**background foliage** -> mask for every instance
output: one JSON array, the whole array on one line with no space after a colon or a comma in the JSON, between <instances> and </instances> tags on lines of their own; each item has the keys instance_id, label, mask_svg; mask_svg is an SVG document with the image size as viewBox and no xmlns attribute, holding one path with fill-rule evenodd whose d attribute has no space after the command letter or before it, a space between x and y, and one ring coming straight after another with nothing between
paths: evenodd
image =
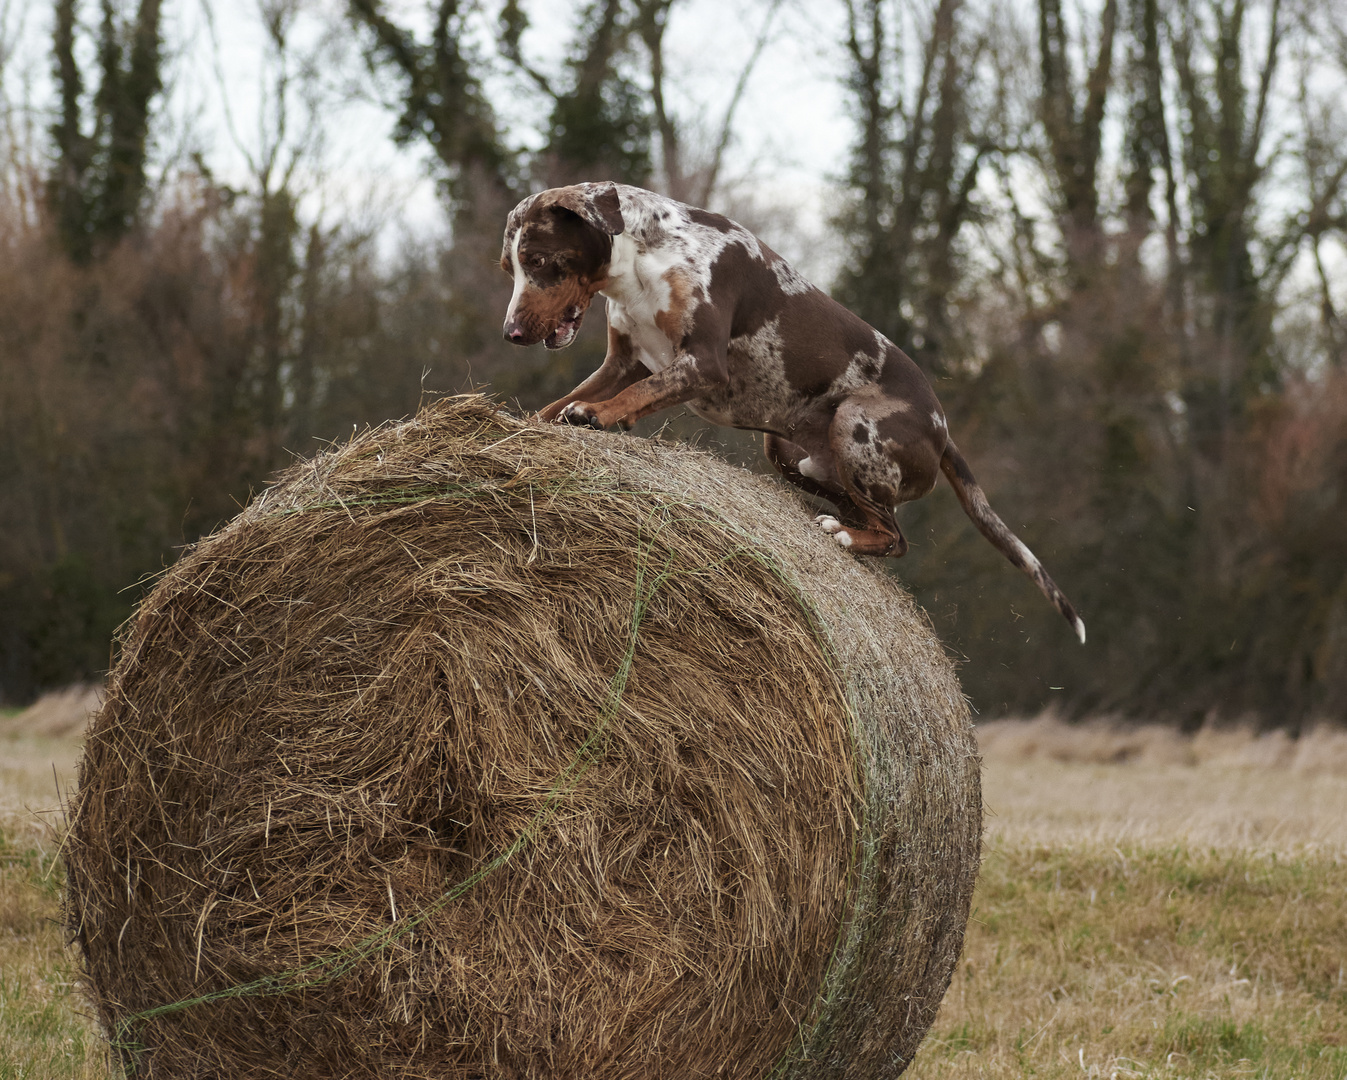
<instances>
[{"instance_id":1,"label":"background foliage","mask_svg":"<svg viewBox=\"0 0 1347 1080\"><path fill-rule=\"evenodd\" d=\"M896 567L966 663L964 684L983 715L1041 708L1163 717L1191 727L1212 714L1289 727L1347 712L1347 384L1342 271L1347 212L1347 36L1330 0L1033 0L834 0L836 76L846 86L853 153L838 169L828 229L841 254L833 293L911 352L937 385L957 440L998 508L1082 609L1091 637L1083 650L1026 581L985 544L944 489L901 513L914 550ZM12 701L107 668L111 633L137 597L135 584L227 517L283 463L361 425L408 414L424 392L483 386L536 408L566 389L602 357L601 326L563 354L512 351L498 339L508 284L495 267L502 215L524 192L577 179L618 178L730 213L773 239L784 230L771 205L741 197L768 164L727 181L743 88L783 39L821 25L784 0L742 0L763 30L741 70L726 73L711 111L679 114L665 33L690 0L591 0L568 8L566 50L538 56L529 3L261 0L247 11L260 31L261 92L243 185L216 179L211 148L192 138L172 104L191 79L174 35L180 0L51 0L43 6L53 92L46 106L6 96L0 110L0 697ZM421 151L440 183L448 227L389 249L376 225L323 211L315 171L334 72L381 101L408 151ZM671 428L753 461L751 441L676 418Z\"/></svg>"}]
</instances>

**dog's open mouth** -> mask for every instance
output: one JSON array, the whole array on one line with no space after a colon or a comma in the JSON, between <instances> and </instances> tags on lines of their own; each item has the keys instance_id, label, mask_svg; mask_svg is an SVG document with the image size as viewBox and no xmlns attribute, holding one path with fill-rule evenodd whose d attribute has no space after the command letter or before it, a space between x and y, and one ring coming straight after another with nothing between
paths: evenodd
<instances>
[{"instance_id":1,"label":"dog's open mouth","mask_svg":"<svg viewBox=\"0 0 1347 1080\"><path fill-rule=\"evenodd\" d=\"M584 316L584 310L576 304L566 310L556 328L544 340L545 347L549 349L560 349L569 345L575 338Z\"/></svg>"}]
</instances>

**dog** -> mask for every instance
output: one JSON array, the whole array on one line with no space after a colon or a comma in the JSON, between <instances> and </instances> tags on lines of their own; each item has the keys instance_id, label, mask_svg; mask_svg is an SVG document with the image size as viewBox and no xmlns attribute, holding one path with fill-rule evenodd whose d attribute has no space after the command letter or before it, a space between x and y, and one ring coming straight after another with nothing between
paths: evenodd
<instances>
[{"instance_id":1,"label":"dog","mask_svg":"<svg viewBox=\"0 0 1347 1080\"><path fill-rule=\"evenodd\" d=\"M901 557L909 547L894 516L897 506L930 493L942 471L970 519L991 543L1030 577L1085 642L1085 625L1036 558L995 513L949 434L943 410L923 373L901 349L811 283L748 230L725 217L628 185L597 181L550 189L523 199L508 215L500 265L515 283L502 330L510 343L560 349L572 343L596 294L607 298L608 338L606 358L595 373L538 414L539 420L626 430L648 414L681 404L714 424L764 432L766 454L785 479L837 508L814 522L846 549L863 555Z\"/></svg>"}]
</instances>

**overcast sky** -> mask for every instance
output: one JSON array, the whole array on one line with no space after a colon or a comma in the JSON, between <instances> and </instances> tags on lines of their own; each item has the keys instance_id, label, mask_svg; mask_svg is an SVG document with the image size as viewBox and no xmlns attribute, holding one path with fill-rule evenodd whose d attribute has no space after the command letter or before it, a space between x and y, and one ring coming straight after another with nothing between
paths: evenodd
<instances>
[{"instance_id":1,"label":"overcast sky","mask_svg":"<svg viewBox=\"0 0 1347 1080\"><path fill-rule=\"evenodd\" d=\"M809 276L824 284L832 280L839 254L825 221L838 200L832 181L845 172L853 128L847 115L843 79L846 67L840 44L845 9L840 0L778 0L768 39L737 115L722 190L713 207L742 217ZM425 146L397 147L390 136L396 112L380 102L380 86L367 75L342 0L293 0L300 12L293 35L296 57L319 56L321 93L314 125L297 98L290 107L290 145L317 133L295 174L307 217L375 223L388 251L404 236L441 236L445 226ZM250 188L249 167L267 141L258 117L270 114L263 91L274 78L256 0L164 0L167 92L160 104L156 153L161 168L183 162L187 153L198 149L219 181ZM672 110L693 131L714 132L775 0L683 0L674 9L666 37L667 91ZM29 102L28 115L42 128L51 122L51 0L0 0L0 40L8 49L2 76L10 103ZM544 71L561 71L580 0L525 0L533 23L522 44L532 63ZM488 80L489 91L516 144L535 144L547 107L504 63ZM387 9L404 25L426 20L428 0L388 0ZM484 0L476 32L487 47L500 0ZM91 29L99 19L99 0L81 0L81 17ZM1276 206L1276 183L1263 191L1262 202ZM393 82L385 82L383 98L391 102ZM130 12L138 0L116 0Z\"/></svg>"},{"instance_id":2,"label":"overcast sky","mask_svg":"<svg viewBox=\"0 0 1347 1080\"><path fill-rule=\"evenodd\" d=\"M807 272L826 277L831 261L823 240L832 179L844 171L851 130L845 115L838 41L842 4L783 0L770 23L770 42L754 69L734 124L735 135L724 174L730 209L786 207L793 215L772 239ZM297 175L310 214L379 217L390 237L401 227L421 235L444 227L425 148L395 146L390 136L395 114L377 102L378 88L365 71L340 0L300 0L293 36L296 57L321 55L322 95L315 126L296 97L289 110L291 143L322 135L306 152ZM241 188L248 186L249 160L257 161L268 136L258 118L268 113L264 95L277 70L270 62L256 0L164 0L167 90L160 105L156 152L161 168L198 149L219 180ZM675 115L708 133L718 129L727 101L768 15L771 0L687 0L675 7L666 36L667 95ZM42 127L52 119L51 12L48 0L0 0L0 31L13 48L3 74L10 102L27 101ZM545 0L527 5L533 23L523 42L526 54L542 70L561 70L578 2ZM516 144L528 145L545 116L524 82L501 69L488 85ZM413 26L428 8L424 0L392 0L387 7L399 21ZM100 16L97 0L83 0L79 16L91 30ZM484 36L498 5L492 2L481 26ZM124 9L133 11L136 0L120 0Z\"/></svg>"}]
</instances>

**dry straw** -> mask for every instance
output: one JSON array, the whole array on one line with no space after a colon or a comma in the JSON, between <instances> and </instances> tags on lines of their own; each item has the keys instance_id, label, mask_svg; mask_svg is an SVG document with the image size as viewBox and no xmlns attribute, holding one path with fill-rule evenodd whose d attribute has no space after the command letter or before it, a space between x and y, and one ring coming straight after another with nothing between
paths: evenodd
<instances>
[{"instance_id":1,"label":"dry straw","mask_svg":"<svg viewBox=\"0 0 1347 1080\"><path fill-rule=\"evenodd\" d=\"M813 530L799 501L772 482L671 444L528 423L475 396L450 399L293 468L227 527L189 550L142 603L87 739L66 849L68 926L84 953L90 997L124 1065L139 1076L167 1077L887 1077L902 1072L934 1016L960 949L978 860L981 814L977 753L959 686L929 624L902 589Z\"/></svg>"}]
</instances>

